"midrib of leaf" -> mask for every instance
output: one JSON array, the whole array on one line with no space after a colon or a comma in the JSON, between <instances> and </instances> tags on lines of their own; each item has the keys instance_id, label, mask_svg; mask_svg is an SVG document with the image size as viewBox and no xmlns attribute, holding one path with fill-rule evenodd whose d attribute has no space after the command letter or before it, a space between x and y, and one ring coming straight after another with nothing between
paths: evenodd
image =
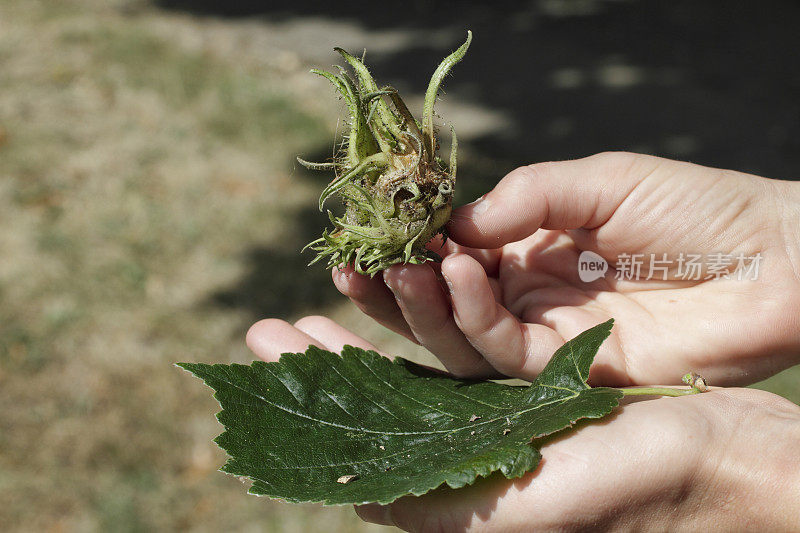
<instances>
[{"instance_id":1,"label":"midrib of leaf","mask_svg":"<svg viewBox=\"0 0 800 533\"><path fill-rule=\"evenodd\" d=\"M521 411L517 413L512 413L482 422L473 423L472 425L448 431L438 431L407 433L382 432L376 431L362 430L359 428L349 428L332 424L336 427L358 431L383 435L402 436L446 434L454 434L465 429L469 429L473 430L477 427L488 424L504 420L506 418L516 417L539 408L576 397L581 393L579 393L569 398L556 400L552 402L538 405L532 408ZM401 451L376 458L359 461L302 466L278 467L268 467L273 470L306 470L323 469L340 466L352 466L371 463L382 462L389 458L402 456L413 450L413 446L401 450ZM372 440L376 440L372 438L370 439L363 439L363 441ZM346 442L344 439L336 442ZM286 446L294 446L292 443ZM348 439L351 441L355 439Z\"/></svg>"},{"instance_id":2,"label":"midrib of leaf","mask_svg":"<svg viewBox=\"0 0 800 533\"><path fill-rule=\"evenodd\" d=\"M508 410L498 417L479 422L477 421L469 425L451 429L408 432L396 432L381 430L374 430L361 427L348 426L325 420L316 418L306 414L297 412L272 402L250 390L245 389L230 381L218 379L222 382L271 406L295 416L337 428L355 432L381 435L402 436L453 434L467 429L472 430L478 427L500 421L506 418L517 417L546 406L568 401L579 396L582 391L575 392L565 388L555 386L541 385L549 388L565 390L572 392L571 396L557 398L549 402L544 402L520 411ZM273 377L285 387L288 392L293 393L280 378L270 372ZM441 412L450 416L455 419L456 415L439 410ZM342 408L345 413L352 418L356 417ZM331 396L322 389L319 389L329 397ZM502 409L509 409L498 407L491 407ZM297 396L292 395L297 401ZM381 380L390 386L388 382ZM382 378L376 375L378 379Z\"/></svg>"}]
</instances>

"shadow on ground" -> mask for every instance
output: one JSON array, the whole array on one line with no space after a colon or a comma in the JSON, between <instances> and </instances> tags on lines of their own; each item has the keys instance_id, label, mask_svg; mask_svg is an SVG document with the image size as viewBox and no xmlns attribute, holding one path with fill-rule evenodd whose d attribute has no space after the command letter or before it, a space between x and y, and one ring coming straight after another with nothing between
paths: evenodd
<instances>
[{"instance_id":1,"label":"shadow on ground","mask_svg":"<svg viewBox=\"0 0 800 533\"><path fill-rule=\"evenodd\" d=\"M279 245L258 247L248 250L242 259L246 267L246 274L232 286L212 294L208 303L226 308L247 310L254 319L273 317L288 319L294 318L303 313L313 312L342 297L331 282L331 274L324 264L307 265L316 256L309 250L301 252L308 243L320 237L322 229L330 225L327 214L319 211L315 202L292 213L290 222L285 226L292 229L291 233L283 236ZM310 171L296 165L294 179L315 183L321 191L329 177L326 173ZM318 153L303 155L314 161L327 159L331 148L326 147ZM338 207L333 200L325 206L335 211Z\"/></svg>"},{"instance_id":2,"label":"shadow on ground","mask_svg":"<svg viewBox=\"0 0 800 533\"><path fill-rule=\"evenodd\" d=\"M222 307L248 310L254 319L267 317L292 318L301 313L320 309L341 296L331 282L331 273L320 263L307 268L307 264L315 255L307 251L301 254L302 246L319 237L322 228L330 224L327 216L318 212L315 205L298 213L295 223L297 230L289 245L280 248L268 247L259 247L249 250L243 260L247 267L247 272L234 286L211 295L211 303Z\"/></svg>"},{"instance_id":3,"label":"shadow on ground","mask_svg":"<svg viewBox=\"0 0 800 533\"><path fill-rule=\"evenodd\" d=\"M782 178L797 178L800 165L800 61L800 4L791 1L714 3L689 0L670 2L646 1L559 0L474 2L338 3L298 0L292 3L248 0L224 3L213 0L157 0L161 6L217 16L258 18L275 22L311 17L353 21L370 30L418 31L422 29L452 32L452 44L434 50L425 40L392 54L371 55L369 64L379 80L389 81L400 88L422 89L439 59L462 40L464 29L471 28L476 38L467 58L445 85L449 97L504 113L511 123L505 131L474 139L464 148L496 162L474 177L488 186L510 167L529 162L579 157L604 150L630 150Z\"/></svg>"},{"instance_id":4,"label":"shadow on ground","mask_svg":"<svg viewBox=\"0 0 800 533\"><path fill-rule=\"evenodd\" d=\"M248 0L225 3L209 0L157 0L160 7L207 15L290 22L313 18L351 22L371 31L428 32L453 36L448 45L435 45L423 38L390 53L373 54L368 62L377 79L392 83L400 90L421 91L438 60L463 40L465 28L473 29L475 40L466 59L446 84L447 98L503 115L503 128L469 138L460 145L459 201L468 201L482 193L513 167L531 162L575 158L606 150L628 150L786 179L797 179L800 166L800 61L800 4L793 2L744 3L570 0L472 2L342 3L302 0L289 3ZM255 314L284 316L333 298L326 272L308 269L298 282L293 273L306 262L292 251L254 250L249 254L253 272L236 288L215 298L220 304L249 307ZM298 227L308 241L317 235L325 221L303 212L297 214Z\"/></svg>"}]
</instances>

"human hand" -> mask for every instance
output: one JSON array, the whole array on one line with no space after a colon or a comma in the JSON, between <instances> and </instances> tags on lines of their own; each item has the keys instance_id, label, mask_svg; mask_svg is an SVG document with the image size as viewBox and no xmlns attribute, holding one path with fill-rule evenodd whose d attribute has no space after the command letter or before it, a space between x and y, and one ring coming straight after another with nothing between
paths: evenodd
<instances>
[{"instance_id":1,"label":"human hand","mask_svg":"<svg viewBox=\"0 0 800 533\"><path fill-rule=\"evenodd\" d=\"M495 377L499 374L533 380L558 346L578 333L613 316L615 323L611 338L600 349L589 380L595 384L618 385L676 383L687 370L697 370L716 385L750 384L800 361L800 192L797 184L636 154L610 153L573 161L536 164L515 170L481 199L454 211L449 228L452 241L434 250L444 257L440 270L450 289L441 284L437 265L397 265L373 279L356 274L348 267L333 271L334 282L360 309L384 325L421 344L437 356L449 371L461 377ZM756 279L704 279L713 272L704 267L697 280L686 280L676 267L680 254L716 254L729 254L734 258L760 256ZM669 270L653 279L615 279L614 265L621 254L643 254L642 278L649 273L651 254L672 262ZM606 277L585 284L578 276L578 255L586 249L597 253L612 265Z\"/></svg>"},{"instance_id":2,"label":"human hand","mask_svg":"<svg viewBox=\"0 0 800 533\"><path fill-rule=\"evenodd\" d=\"M800 522L800 461L795 453L800 439L800 408L782 398L762 391L743 389L718 389L704 394L641 401L627 404L604 421L584 423L564 436L551 437L541 448L543 459L537 470L510 481L498 473L459 490L441 488L421 497L405 497L388 506L369 505L356 508L360 516L368 521L395 525L409 531L469 531L574 530L592 528L607 530L696 530L699 524L713 524L714 530L746 530L789 531ZM308 316L292 326L280 320L264 320L251 327L247 337L248 346L262 359L273 362L284 352L303 352L309 344L339 352L345 343L371 350L375 347L328 319Z\"/></svg>"}]
</instances>

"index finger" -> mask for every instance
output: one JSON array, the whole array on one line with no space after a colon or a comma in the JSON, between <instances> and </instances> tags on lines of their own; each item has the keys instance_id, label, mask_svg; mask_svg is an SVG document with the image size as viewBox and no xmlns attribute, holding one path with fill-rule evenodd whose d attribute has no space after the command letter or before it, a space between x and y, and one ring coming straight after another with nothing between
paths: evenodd
<instances>
[{"instance_id":1,"label":"index finger","mask_svg":"<svg viewBox=\"0 0 800 533\"><path fill-rule=\"evenodd\" d=\"M509 243L519 241L531 235L540 228L564 230L583 228L594 229L604 225L635 187L666 160L651 156L623 153L604 153L577 160L541 163L518 168L504 177L495 188L474 202L454 210L448 228L453 239L463 245L475 248L499 248Z\"/></svg>"}]
</instances>

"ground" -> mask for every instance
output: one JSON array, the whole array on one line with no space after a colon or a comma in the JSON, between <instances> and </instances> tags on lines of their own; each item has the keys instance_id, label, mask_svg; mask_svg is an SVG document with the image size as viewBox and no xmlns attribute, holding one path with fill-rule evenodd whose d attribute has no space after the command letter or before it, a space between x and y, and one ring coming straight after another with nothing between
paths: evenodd
<instances>
[{"instance_id":1,"label":"ground","mask_svg":"<svg viewBox=\"0 0 800 533\"><path fill-rule=\"evenodd\" d=\"M0 392L0 531L170 530L219 531L370 531L349 509L286 505L246 495L241 482L217 471L225 457L210 441L221 429L212 416L217 406L206 388L170 363L180 360L226 362L251 360L242 338L250 322L267 315L291 319L310 313L328 314L388 350L420 360L426 356L419 349L367 321L333 289L323 268L307 269L299 248L318 234L326 221L314 208L323 177L310 174L295 165L293 156L330 154L340 108L325 82L307 73L310 67L333 64L332 45L369 49L376 58L398 57L397 71L416 69L409 55L423 59L420 71L396 82L420 96L422 80L461 36L461 28L420 29L366 25L349 18L291 15L232 18L184 12L167 2L80 0L2 0L0 8ZM445 102L440 113L455 122L463 139L461 173L477 177L465 179L461 201L483 191L513 166L543 158L573 157L601 147L602 131L575 133L579 147L570 153L564 142L580 124L572 117L547 116L540 130L549 132L527 156L520 152L525 131L503 97L495 103L479 85L462 83ZM669 69L631 67L618 58L593 69L592 80L611 97L645 77L666 91L676 91L682 77ZM673 130L639 143L616 137L617 144L722 164L728 151L705 150L703 135L692 136L673 124ZM793 107L774 121L769 142L746 157L734 145L730 167L781 175L770 150L792 152ZM563 67L544 78L551 90L583 83L583 70ZM774 378L767 386L798 401L797 370ZM775 99L765 100L752 116L770 116ZM558 16L559 2L539 2L546 16ZM638 123L630 113L619 118L634 132ZM511 130L520 134L499 146L496 138ZM701 103L708 96L697 88L689 96Z\"/></svg>"}]
</instances>

